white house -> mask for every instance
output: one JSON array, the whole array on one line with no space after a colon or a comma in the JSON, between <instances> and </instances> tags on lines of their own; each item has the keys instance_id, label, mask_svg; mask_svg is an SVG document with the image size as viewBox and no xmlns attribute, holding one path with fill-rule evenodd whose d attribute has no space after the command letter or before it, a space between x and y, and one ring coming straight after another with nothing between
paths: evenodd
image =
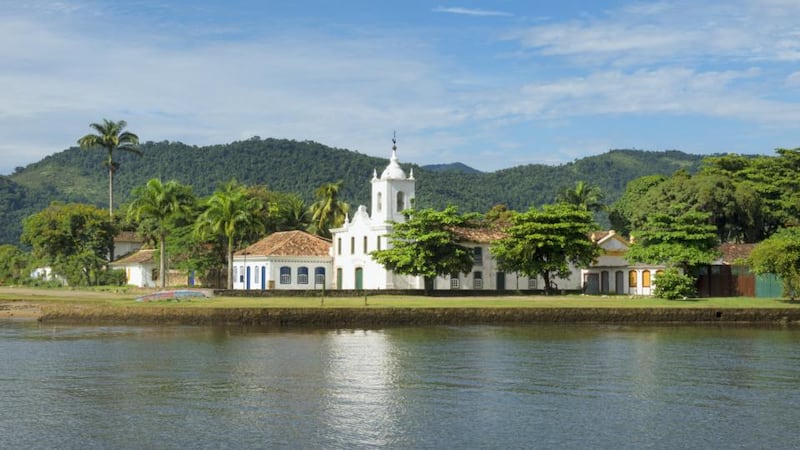
<instances>
[{"instance_id":1,"label":"white house","mask_svg":"<svg viewBox=\"0 0 800 450\"><path fill-rule=\"evenodd\" d=\"M127 284L139 287L157 287L157 275L158 269L155 262L155 249L140 249L133 253L119 259L109 265L114 269L124 270L127 278Z\"/></svg>"},{"instance_id":2,"label":"white house","mask_svg":"<svg viewBox=\"0 0 800 450\"><path fill-rule=\"evenodd\" d=\"M625 259L625 255L630 245L622 236L616 234L614 230L606 232L593 233L592 238L600 247L602 252L595 264L580 271L584 284L584 292L588 294L617 294L640 295L652 295L655 282L656 275L663 272L664 266L657 265L637 264L632 265Z\"/></svg>"},{"instance_id":3,"label":"white house","mask_svg":"<svg viewBox=\"0 0 800 450\"><path fill-rule=\"evenodd\" d=\"M329 289L333 287L330 277L332 269L333 259L330 254L331 244L329 240L301 231L276 232L242 250L235 253L233 259L233 289L257 290L276 289L293 289L298 290Z\"/></svg>"}]
</instances>

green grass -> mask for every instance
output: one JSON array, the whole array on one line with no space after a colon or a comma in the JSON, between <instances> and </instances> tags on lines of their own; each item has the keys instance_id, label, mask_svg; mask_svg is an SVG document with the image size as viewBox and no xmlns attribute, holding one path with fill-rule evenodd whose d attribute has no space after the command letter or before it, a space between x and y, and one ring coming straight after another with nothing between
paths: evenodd
<instances>
[{"instance_id":1,"label":"green grass","mask_svg":"<svg viewBox=\"0 0 800 450\"><path fill-rule=\"evenodd\" d=\"M785 299L741 297L693 299L682 301L672 301L647 297L607 296L529 296L487 297L437 297L376 295L366 297L366 306L372 308L721 308L800 308L800 303L792 303ZM64 304L78 304L153 308L326 308L365 308L365 297L325 297L323 302L320 297L215 297L208 299L195 298L178 301L156 301L144 303L134 300L142 291L122 289L118 292L97 290L0 288L0 301L20 300L39 303Z\"/></svg>"}]
</instances>

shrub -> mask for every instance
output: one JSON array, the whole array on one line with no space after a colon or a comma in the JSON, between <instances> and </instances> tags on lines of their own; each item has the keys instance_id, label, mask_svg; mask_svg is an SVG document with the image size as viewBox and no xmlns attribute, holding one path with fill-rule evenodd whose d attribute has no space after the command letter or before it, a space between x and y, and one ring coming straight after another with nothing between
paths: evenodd
<instances>
[{"instance_id":1,"label":"shrub","mask_svg":"<svg viewBox=\"0 0 800 450\"><path fill-rule=\"evenodd\" d=\"M671 268L656 276L654 294L656 297L670 300L682 299L696 296L694 279L691 277L682 273L678 269Z\"/></svg>"}]
</instances>

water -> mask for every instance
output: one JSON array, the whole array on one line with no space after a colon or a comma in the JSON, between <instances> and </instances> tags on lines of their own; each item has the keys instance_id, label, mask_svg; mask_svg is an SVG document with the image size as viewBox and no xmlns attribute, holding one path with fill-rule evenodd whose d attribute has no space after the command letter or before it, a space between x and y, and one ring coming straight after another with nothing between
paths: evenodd
<instances>
[{"instance_id":1,"label":"water","mask_svg":"<svg viewBox=\"0 0 800 450\"><path fill-rule=\"evenodd\" d=\"M797 448L800 399L800 329L743 327L494 326L398 328L379 330L306 330L284 331L227 327L88 327L40 326L34 322L0 321L0 448L505 448L770 448Z\"/></svg>"}]
</instances>

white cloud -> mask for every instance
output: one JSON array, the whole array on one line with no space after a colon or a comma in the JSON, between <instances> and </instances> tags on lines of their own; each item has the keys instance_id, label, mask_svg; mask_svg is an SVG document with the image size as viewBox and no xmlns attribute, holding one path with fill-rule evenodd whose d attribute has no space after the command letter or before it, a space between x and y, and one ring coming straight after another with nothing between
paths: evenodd
<instances>
[{"instance_id":1,"label":"white cloud","mask_svg":"<svg viewBox=\"0 0 800 450\"><path fill-rule=\"evenodd\" d=\"M488 10L477 9L473 9L458 7L438 7L432 10L434 12L456 14L460 15L477 16L512 16L512 14L507 12Z\"/></svg>"}]
</instances>

